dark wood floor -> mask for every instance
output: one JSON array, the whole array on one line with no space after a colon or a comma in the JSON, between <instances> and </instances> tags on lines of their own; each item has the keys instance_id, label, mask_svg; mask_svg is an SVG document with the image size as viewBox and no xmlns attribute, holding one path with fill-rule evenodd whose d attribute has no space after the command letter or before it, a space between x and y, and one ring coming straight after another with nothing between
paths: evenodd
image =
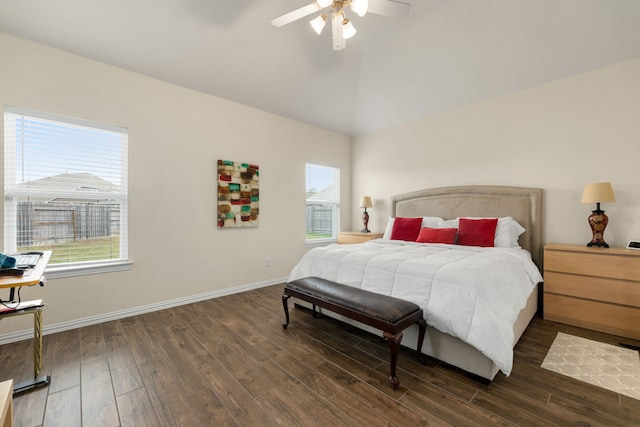
<instances>
[{"instance_id":1,"label":"dark wood floor","mask_svg":"<svg viewBox=\"0 0 640 427\"><path fill-rule=\"evenodd\" d=\"M431 425L475 426L482 425L557 426L566 425L595 426L640 425L640 401L579 382L539 368L558 330L611 343L640 343L535 318L516 347L513 374L508 378L500 373L489 387L432 358L425 367L415 363L413 351L401 350L398 374L402 385L394 391L388 383L388 349L383 339L327 318L313 319L307 310L293 310L290 329L282 330L281 285L257 290L55 334L44 336L44 371L52 376L50 385L15 397L15 426L255 426L284 425L288 426L389 425L408 426ZM0 346L0 378L20 382L33 376L30 340Z\"/></svg>"}]
</instances>

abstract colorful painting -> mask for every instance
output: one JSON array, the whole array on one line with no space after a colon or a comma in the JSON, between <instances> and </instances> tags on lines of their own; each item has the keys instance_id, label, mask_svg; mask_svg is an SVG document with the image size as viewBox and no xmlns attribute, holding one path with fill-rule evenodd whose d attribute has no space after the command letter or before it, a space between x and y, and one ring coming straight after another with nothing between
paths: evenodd
<instances>
[{"instance_id":1,"label":"abstract colorful painting","mask_svg":"<svg viewBox=\"0 0 640 427\"><path fill-rule=\"evenodd\" d=\"M218 228L251 227L258 227L259 211L259 165L222 160L218 160L218 215L217 224Z\"/></svg>"}]
</instances>

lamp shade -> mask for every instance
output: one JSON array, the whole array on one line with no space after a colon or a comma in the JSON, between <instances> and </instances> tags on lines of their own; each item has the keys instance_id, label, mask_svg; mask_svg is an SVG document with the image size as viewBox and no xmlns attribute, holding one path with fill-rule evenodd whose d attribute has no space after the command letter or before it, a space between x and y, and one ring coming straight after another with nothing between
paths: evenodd
<instances>
[{"instance_id":1,"label":"lamp shade","mask_svg":"<svg viewBox=\"0 0 640 427\"><path fill-rule=\"evenodd\" d=\"M314 19L310 21L310 23L315 32L319 35L320 35L322 31L326 24L326 16L324 15L320 15Z\"/></svg>"},{"instance_id":2,"label":"lamp shade","mask_svg":"<svg viewBox=\"0 0 640 427\"><path fill-rule=\"evenodd\" d=\"M352 37L356 34L356 30L351 21L345 18L342 23L342 25L343 35L344 39L348 39Z\"/></svg>"},{"instance_id":3,"label":"lamp shade","mask_svg":"<svg viewBox=\"0 0 640 427\"><path fill-rule=\"evenodd\" d=\"M368 0L353 0L351 4L351 9L357 14L361 17L362 17L367 13L368 7Z\"/></svg>"},{"instance_id":4,"label":"lamp shade","mask_svg":"<svg viewBox=\"0 0 640 427\"><path fill-rule=\"evenodd\" d=\"M371 208L372 206L372 200L370 196L362 196L360 200L360 202L359 207L364 208Z\"/></svg>"},{"instance_id":5,"label":"lamp shade","mask_svg":"<svg viewBox=\"0 0 640 427\"><path fill-rule=\"evenodd\" d=\"M333 0L317 0L317 3L319 7L323 8L327 7L332 4Z\"/></svg>"},{"instance_id":6,"label":"lamp shade","mask_svg":"<svg viewBox=\"0 0 640 427\"><path fill-rule=\"evenodd\" d=\"M603 183L593 183L585 185L582 197L581 199L581 203L602 203L615 202L615 196L610 182L605 182Z\"/></svg>"}]
</instances>

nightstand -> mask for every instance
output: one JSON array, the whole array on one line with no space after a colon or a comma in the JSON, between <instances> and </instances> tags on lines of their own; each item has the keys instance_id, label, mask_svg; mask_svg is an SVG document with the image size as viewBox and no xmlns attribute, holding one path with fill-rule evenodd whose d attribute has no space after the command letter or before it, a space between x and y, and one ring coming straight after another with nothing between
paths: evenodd
<instances>
[{"instance_id":1,"label":"nightstand","mask_svg":"<svg viewBox=\"0 0 640 427\"><path fill-rule=\"evenodd\" d=\"M363 243L370 240L382 238L383 233L364 233L356 231L354 232L338 232L337 243L342 244L352 244Z\"/></svg>"},{"instance_id":2,"label":"nightstand","mask_svg":"<svg viewBox=\"0 0 640 427\"><path fill-rule=\"evenodd\" d=\"M618 248L603 248L574 245L548 244L544 249L544 318L550 320L640 340L640 251Z\"/></svg>"},{"instance_id":3,"label":"nightstand","mask_svg":"<svg viewBox=\"0 0 640 427\"><path fill-rule=\"evenodd\" d=\"M11 427L14 425L13 420L13 380L12 379L0 382L0 425L4 427Z\"/></svg>"}]
</instances>

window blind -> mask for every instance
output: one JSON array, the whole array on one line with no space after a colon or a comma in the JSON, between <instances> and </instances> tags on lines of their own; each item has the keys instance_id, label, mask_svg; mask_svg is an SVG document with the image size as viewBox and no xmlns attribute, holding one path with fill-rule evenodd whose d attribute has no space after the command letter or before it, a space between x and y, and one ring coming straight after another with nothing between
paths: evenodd
<instances>
[{"instance_id":1,"label":"window blind","mask_svg":"<svg viewBox=\"0 0 640 427\"><path fill-rule=\"evenodd\" d=\"M77 119L9 107L5 107L4 117L5 145L5 214L4 218L5 252L14 253L29 250L53 250L50 264L81 263L110 260L123 260L127 258L127 205L128 135L126 129Z\"/></svg>"}]
</instances>

